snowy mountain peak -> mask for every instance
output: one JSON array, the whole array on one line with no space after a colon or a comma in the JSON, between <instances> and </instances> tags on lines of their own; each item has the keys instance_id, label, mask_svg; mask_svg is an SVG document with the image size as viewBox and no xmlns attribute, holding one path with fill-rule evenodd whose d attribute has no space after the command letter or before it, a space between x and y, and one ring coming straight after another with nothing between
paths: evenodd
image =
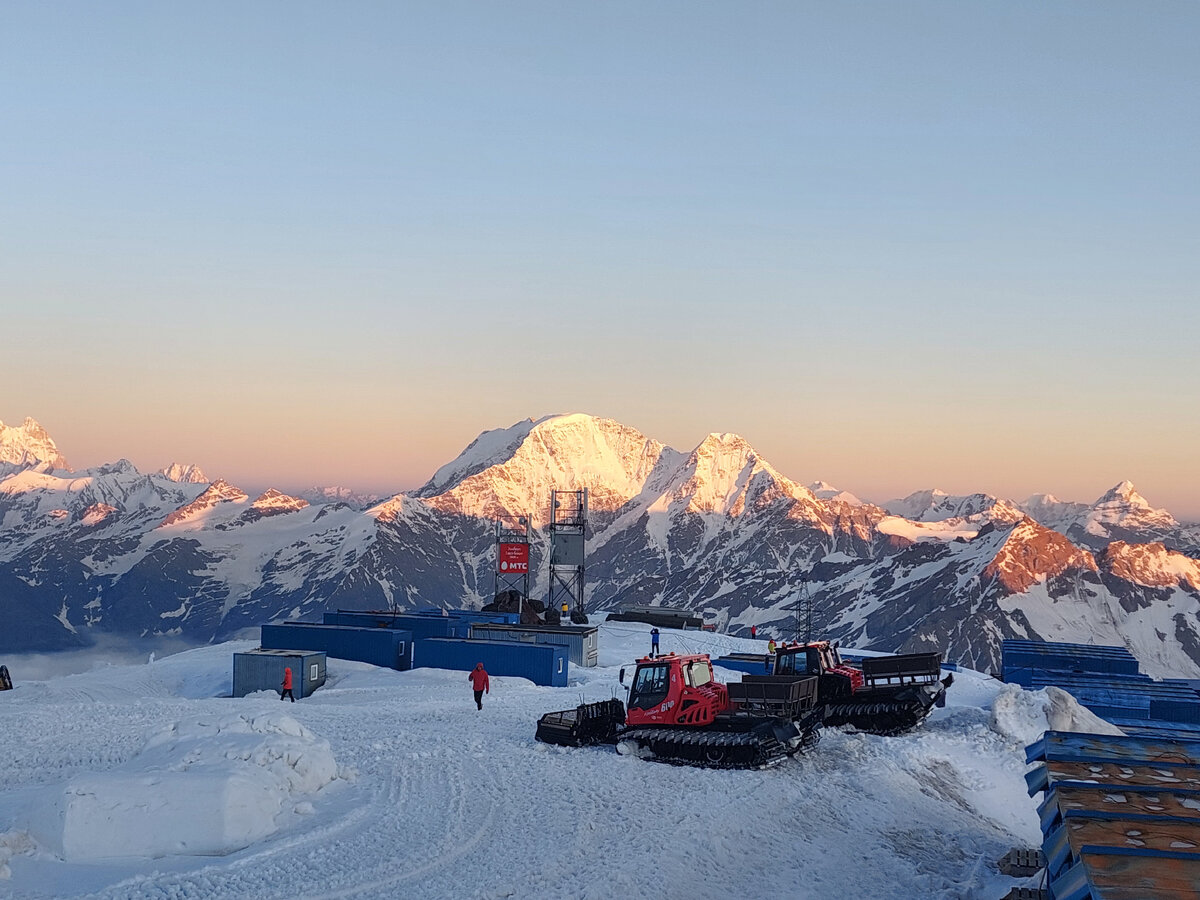
<instances>
[{"instance_id":1,"label":"snowy mountain peak","mask_svg":"<svg viewBox=\"0 0 1200 900\"><path fill-rule=\"evenodd\" d=\"M173 463L157 471L159 474L176 483L186 483L203 484L211 481L197 465Z\"/></svg>"},{"instance_id":2,"label":"snowy mountain peak","mask_svg":"<svg viewBox=\"0 0 1200 900\"><path fill-rule=\"evenodd\" d=\"M306 508L310 504L303 499L288 495L276 489L272 488L264 492L252 502L251 508L261 510L293 511Z\"/></svg>"},{"instance_id":3,"label":"snowy mountain peak","mask_svg":"<svg viewBox=\"0 0 1200 900\"><path fill-rule=\"evenodd\" d=\"M244 513L239 517L239 521L246 523L253 523L265 518L296 512L306 508L310 505L306 500L288 495L276 489L272 488L267 490L255 499Z\"/></svg>"},{"instance_id":4,"label":"snowy mountain peak","mask_svg":"<svg viewBox=\"0 0 1200 900\"><path fill-rule=\"evenodd\" d=\"M966 495L951 495L938 489L914 492L903 499L890 501L885 504L885 509L893 515L920 522L943 522L956 519L971 520L990 520L1005 524L1011 524L1021 521L1025 514L1010 502L986 493L977 493Z\"/></svg>"},{"instance_id":5,"label":"snowy mountain peak","mask_svg":"<svg viewBox=\"0 0 1200 900\"><path fill-rule=\"evenodd\" d=\"M1151 507L1148 501L1137 492L1132 482L1125 480L1112 488L1107 492L1096 502L1096 506L1114 505L1118 504L1127 507L1132 507L1150 509Z\"/></svg>"},{"instance_id":6,"label":"snowy mountain peak","mask_svg":"<svg viewBox=\"0 0 1200 900\"><path fill-rule=\"evenodd\" d=\"M114 462L103 464L87 471L92 474L101 476L114 475L135 475L139 473L135 465L127 459L122 458Z\"/></svg>"},{"instance_id":7,"label":"snowy mountain peak","mask_svg":"<svg viewBox=\"0 0 1200 900\"><path fill-rule=\"evenodd\" d=\"M369 508L379 502L381 498L380 494L356 491L350 488L339 486L314 486L300 493L299 497L308 501L313 504L322 504L343 503L356 508L364 510Z\"/></svg>"},{"instance_id":8,"label":"snowy mountain peak","mask_svg":"<svg viewBox=\"0 0 1200 900\"><path fill-rule=\"evenodd\" d=\"M31 417L26 417L21 426L7 426L0 422L0 464L7 464L14 467L28 467L47 463L51 469L71 469L58 450L53 440L41 425Z\"/></svg>"},{"instance_id":9,"label":"snowy mountain peak","mask_svg":"<svg viewBox=\"0 0 1200 900\"><path fill-rule=\"evenodd\" d=\"M864 501L848 491L841 490L823 481L816 481L807 485L807 489L816 497L820 499L837 503L844 503L854 506L864 505Z\"/></svg>"},{"instance_id":10,"label":"snowy mountain peak","mask_svg":"<svg viewBox=\"0 0 1200 900\"><path fill-rule=\"evenodd\" d=\"M248 495L239 488L230 484L219 478L193 501L180 507L165 518L161 524L164 527L194 519L202 518L211 510L223 503L240 503L249 499Z\"/></svg>"},{"instance_id":11,"label":"snowy mountain peak","mask_svg":"<svg viewBox=\"0 0 1200 900\"><path fill-rule=\"evenodd\" d=\"M551 490L589 489L591 508L596 511L613 511L638 494L668 448L631 428L612 420L579 414L523 421L512 428L483 434L452 464L442 469L414 495L428 499L431 506L444 511L488 518L528 513L536 525L546 520Z\"/></svg>"},{"instance_id":12,"label":"snowy mountain peak","mask_svg":"<svg viewBox=\"0 0 1200 900\"><path fill-rule=\"evenodd\" d=\"M995 579L1011 594L1026 592L1033 585L1072 569L1099 571L1092 553L1074 546L1064 535L1046 528L1026 516L1011 528L999 550L985 568L983 572L985 579Z\"/></svg>"},{"instance_id":13,"label":"snowy mountain peak","mask_svg":"<svg viewBox=\"0 0 1200 900\"><path fill-rule=\"evenodd\" d=\"M1125 539L1129 533L1138 531L1151 532L1174 528L1179 524L1165 509L1156 509L1138 493L1131 482L1123 481L1104 494L1091 508L1086 515L1083 527L1087 533L1108 539Z\"/></svg>"},{"instance_id":14,"label":"snowy mountain peak","mask_svg":"<svg viewBox=\"0 0 1200 900\"><path fill-rule=\"evenodd\" d=\"M417 496L435 496L456 484L494 465L502 463L513 455L536 425L555 417L549 416L536 420L532 418L523 420L507 428L484 431L463 450L455 459L438 469L427 483L413 494Z\"/></svg>"},{"instance_id":15,"label":"snowy mountain peak","mask_svg":"<svg viewBox=\"0 0 1200 900\"><path fill-rule=\"evenodd\" d=\"M746 510L782 497L812 505L816 505L816 498L808 489L787 479L760 457L751 445L740 435L724 433L710 433L690 455L681 471L678 486L672 493L673 504L686 499L688 511L699 513L723 513L735 516L743 514Z\"/></svg>"}]
</instances>

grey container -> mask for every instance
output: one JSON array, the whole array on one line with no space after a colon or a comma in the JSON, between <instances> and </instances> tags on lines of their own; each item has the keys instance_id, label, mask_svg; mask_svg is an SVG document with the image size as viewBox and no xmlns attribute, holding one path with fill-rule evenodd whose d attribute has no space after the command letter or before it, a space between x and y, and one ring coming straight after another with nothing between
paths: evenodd
<instances>
[{"instance_id":1,"label":"grey container","mask_svg":"<svg viewBox=\"0 0 1200 900\"><path fill-rule=\"evenodd\" d=\"M528 626L503 624L473 623L470 638L484 640L503 640L527 643L559 645L568 647L570 663L578 666L593 667L598 664L598 628L593 626Z\"/></svg>"},{"instance_id":2,"label":"grey container","mask_svg":"<svg viewBox=\"0 0 1200 900\"><path fill-rule=\"evenodd\" d=\"M233 697L242 697L257 691L266 690L281 693L285 668L291 667L293 675L293 692L297 699L307 697L324 684L326 679L326 653L292 649L258 649L233 654Z\"/></svg>"}]
</instances>

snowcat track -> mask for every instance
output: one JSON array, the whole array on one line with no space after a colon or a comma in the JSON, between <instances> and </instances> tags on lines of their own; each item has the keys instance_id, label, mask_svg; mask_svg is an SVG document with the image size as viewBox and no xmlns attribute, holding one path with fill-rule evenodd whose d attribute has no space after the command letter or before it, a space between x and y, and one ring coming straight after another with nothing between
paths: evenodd
<instances>
[{"instance_id":1,"label":"snowcat track","mask_svg":"<svg viewBox=\"0 0 1200 900\"><path fill-rule=\"evenodd\" d=\"M798 748L791 750L769 733L696 730L687 728L635 728L620 734L617 739L619 752L621 743L632 741L641 749L650 751L652 761L705 768L740 769L764 768L778 763L796 752L803 752L815 746L820 738L820 730L814 729L805 735Z\"/></svg>"},{"instance_id":2,"label":"snowcat track","mask_svg":"<svg viewBox=\"0 0 1200 900\"><path fill-rule=\"evenodd\" d=\"M885 736L899 735L916 728L931 714L937 698L926 695L928 702L916 697L905 700L879 701L871 703L837 702L828 704L825 717L825 725L832 727L848 725L859 731Z\"/></svg>"}]
</instances>

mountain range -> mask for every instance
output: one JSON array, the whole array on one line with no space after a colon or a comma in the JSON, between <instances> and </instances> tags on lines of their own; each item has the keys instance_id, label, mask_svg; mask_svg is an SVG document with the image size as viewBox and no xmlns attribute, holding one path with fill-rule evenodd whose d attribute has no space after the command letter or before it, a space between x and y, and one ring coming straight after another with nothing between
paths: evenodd
<instances>
[{"instance_id":1,"label":"mountain range","mask_svg":"<svg viewBox=\"0 0 1200 900\"><path fill-rule=\"evenodd\" d=\"M266 620L313 615L327 608L477 607L491 600L495 589L495 520L527 515L535 531L530 563L535 598L547 594L547 526L551 489L589 490L586 608L593 618L627 605L659 604L693 609L731 633L794 635L798 629L866 649L911 651L937 648L953 661L985 670L997 668L1001 639L1016 637L1126 645L1153 675L1200 678L1200 526L1181 524L1122 482L1089 506L1040 494L1018 502L981 493L956 497L934 489L876 506L821 481L803 485L778 472L739 435L714 433L689 452L680 452L613 420L574 414L531 419L482 434L418 490L382 499L333 488L314 488L298 498L273 489L255 496L186 464L144 474L126 460L74 473L44 429L33 419L0 429L0 652L85 647L101 632L133 636L174 635L197 642L233 637Z\"/></svg>"}]
</instances>

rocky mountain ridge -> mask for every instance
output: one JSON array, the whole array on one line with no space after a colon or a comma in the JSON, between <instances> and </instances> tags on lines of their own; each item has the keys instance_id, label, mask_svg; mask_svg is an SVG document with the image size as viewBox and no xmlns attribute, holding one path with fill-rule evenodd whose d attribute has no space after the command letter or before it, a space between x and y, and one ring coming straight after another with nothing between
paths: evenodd
<instances>
[{"instance_id":1,"label":"rocky mountain ridge","mask_svg":"<svg viewBox=\"0 0 1200 900\"><path fill-rule=\"evenodd\" d=\"M332 605L359 608L482 605L494 593L494 519L527 515L536 527L531 559L535 597L544 595L549 490L588 488L591 510L586 583L588 610L597 615L626 604L660 603L694 608L728 630L791 633L806 598L818 633L878 650L942 648L952 660L987 668L996 664L999 640L1007 636L1124 643L1144 658L1149 671L1200 676L1200 581L1194 532L1152 507L1126 482L1089 507L1048 498L1022 505L981 494L958 497L927 490L881 508L818 481L807 487L780 474L739 435L713 433L685 454L612 420L578 414L547 417L484 433L420 489L362 509L336 498L292 497L271 488L255 498L227 482L196 483L178 466L145 476L126 461L77 473L50 464L57 451L49 437L0 476L0 593L14 611L0 649L43 649L84 643L91 631L180 635L200 641L229 636L265 620L316 613Z\"/></svg>"}]
</instances>

